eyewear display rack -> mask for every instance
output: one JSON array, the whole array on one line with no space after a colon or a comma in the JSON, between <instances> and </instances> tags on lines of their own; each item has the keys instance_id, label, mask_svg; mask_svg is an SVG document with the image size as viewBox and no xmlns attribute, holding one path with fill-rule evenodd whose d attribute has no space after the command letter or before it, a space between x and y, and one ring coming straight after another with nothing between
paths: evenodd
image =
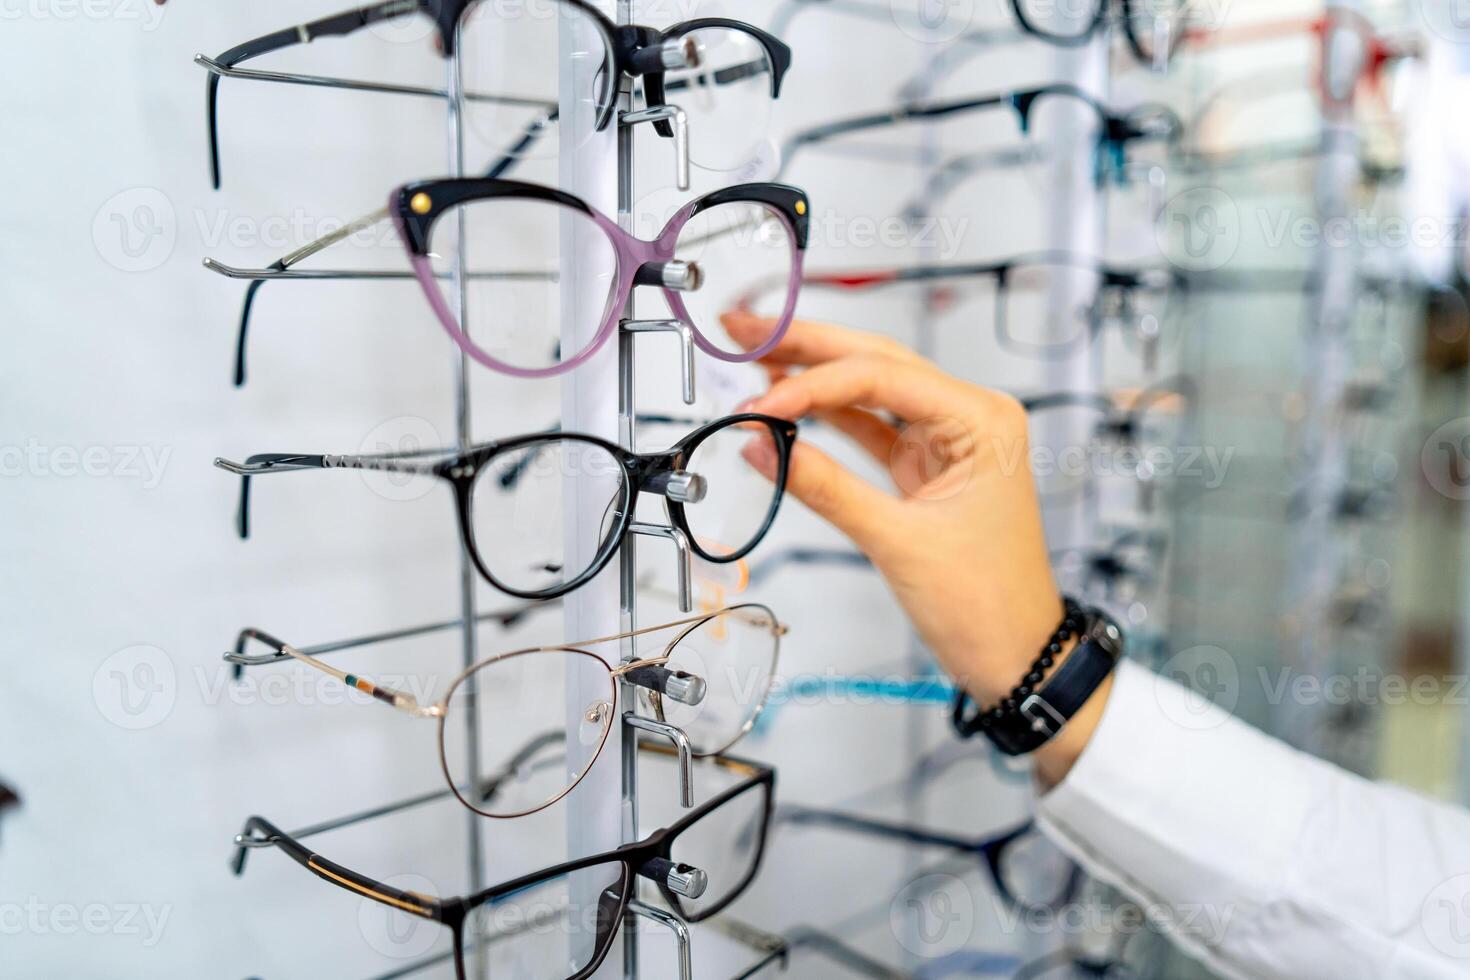
<instances>
[{"instance_id":1,"label":"eyewear display rack","mask_svg":"<svg viewBox=\"0 0 1470 980\"><path fill-rule=\"evenodd\" d=\"M1325 682L1336 668L1328 609L1345 550L1337 518L1340 500L1347 486L1349 445L1345 442L1341 414L1350 373L1350 335L1353 329L1360 270L1356 247L1319 243L1314 259L1316 282L1303 332L1303 419L1297 487L1301 517L1295 538L1288 580L1289 598L1297 612L1295 641L1286 653L1303 675ZM1353 205L1352 196L1359 172L1359 135L1350 114L1323 111L1322 154L1315 177L1315 198L1320 224L1326 228L1349 219ZM1279 711L1278 732L1291 743L1314 754L1333 758L1325 723L1327 705L1320 701L1305 706L1288 702L1289 710ZM1357 9L1355 5L1340 0L1326 0L1325 11Z\"/></svg>"},{"instance_id":2,"label":"eyewear display rack","mask_svg":"<svg viewBox=\"0 0 1470 980\"><path fill-rule=\"evenodd\" d=\"M609 850L638 838L637 747L640 733L672 741L678 762L680 805L693 806L693 753L687 736L677 728L635 713L639 689L620 677L618 695L623 718L608 733L608 747L622 764L593 767L566 801L569 854ZM635 334L673 333L681 345L682 392L685 403L694 402L694 347L691 328L675 320L634 320L630 297L615 347L562 379L563 425L568 429L600 435L632 450L635 436ZM562 140L559 163L561 187L606 212L615 208L621 228L633 230L633 130L638 124L666 120L673 125L678 189L689 186L688 135L683 110L672 106L633 110L633 82L626 75L617 94L617 124L584 140ZM635 521L621 550L616 585L608 574L563 598L564 636L590 636L629 632L636 628L638 570L635 540L640 535L666 540L675 548L678 608L692 611L692 552L679 528ZM446 105L448 174L459 179L471 175L466 165L466 105L480 96L466 90L462 44L446 60L446 81L443 89L385 84L294 73L228 67L202 55L194 60L208 71L221 77L439 100ZM623 953L611 953L595 976L636 980L640 976L637 919L644 918L671 932L680 980L692 979L690 927L670 911L640 902L634 893L621 934ZM563 132L593 132L593 106L575 98L575 92L595 90L591 60L569 57L576 44L575 30L562 26L560 125ZM464 545L459 546L459 619L424 629L458 628L464 670L480 660L477 623L495 616L478 614L478 573ZM456 347L451 364L456 451L474 445L469 355ZM569 472L563 487L563 515L568 527L600 527L607 504ZM483 834L494 829L489 820L467 811L465 836L468 894L485 889ZM576 314L589 300L577 294L578 276L562 276L562 342L580 349L590 338L573 336L590 318ZM465 228L456 227L457 253L449 270L451 303L461 324L470 323ZM478 773L480 719L473 696L461 711L467 765ZM568 742L574 738L589 696L569 678L567 694ZM592 264L577 236L563 236L562 268L575 270ZM467 948L467 972L477 980L490 976L481 946ZM617 0L616 23L633 24L633 0ZM596 533L565 535L568 551L598 540ZM635 659L634 638L622 640L621 661ZM393 971L392 976L411 975L434 959ZM394 804L350 821L380 816L403 808ZM392 278L394 274L346 274L342 278Z\"/></svg>"}]
</instances>

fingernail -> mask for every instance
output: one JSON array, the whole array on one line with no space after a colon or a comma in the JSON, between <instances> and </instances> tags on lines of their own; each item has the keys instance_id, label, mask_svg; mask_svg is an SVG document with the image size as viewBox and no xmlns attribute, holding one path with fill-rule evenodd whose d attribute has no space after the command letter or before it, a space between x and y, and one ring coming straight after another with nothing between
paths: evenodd
<instances>
[{"instance_id":1,"label":"fingernail","mask_svg":"<svg viewBox=\"0 0 1470 980\"><path fill-rule=\"evenodd\" d=\"M760 400L759 396L753 396L744 400L735 406L732 414L745 414L753 411Z\"/></svg>"},{"instance_id":2,"label":"fingernail","mask_svg":"<svg viewBox=\"0 0 1470 980\"><path fill-rule=\"evenodd\" d=\"M752 467L769 479L775 479L778 462L778 456L769 436L763 434L754 437L742 448L741 455Z\"/></svg>"}]
</instances>

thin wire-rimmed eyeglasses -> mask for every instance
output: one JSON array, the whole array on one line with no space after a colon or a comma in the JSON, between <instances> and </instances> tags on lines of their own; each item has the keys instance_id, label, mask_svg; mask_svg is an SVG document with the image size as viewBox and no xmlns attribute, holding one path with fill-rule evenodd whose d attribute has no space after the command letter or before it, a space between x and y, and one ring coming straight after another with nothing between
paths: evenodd
<instances>
[{"instance_id":1,"label":"thin wire-rimmed eyeglasses","mask_svg":"<svg viewBox=\"0 0 1470 980\"><path fill-rule=\"evenodd\" d=\"M584 980L595 972L608 955L633 899L638 877L654 882L667 905L686 922L697 923L716 915L742 895L755 878L763 858L774 793L775 771L767 766L728 756L715 756L708 762L739 781L675 822L634 843L539 870L464 897L442 898L397 888L339 864L309 850L300 840L261 816L251 816L235 840L234 872L243 873L249 848L273 846L323 880L391 908L446 926L453 934L453 956L458 980L465 980L467 954L487 955L493 976L525 975L529 962L536 977ZM704 834L692 833L707 819L717 827L733 822L740 832L726 854L711 854ZM641 746L642 751L660 752L660 746ZM308 832L331 829L338 821Z\"/></svg>"},{"instance_id":2,"label":"thin wire-rimmed eyeglasses","mask_svg":"<svg viewBox=\"0 0 1470 980\"><path fill-rule=\"evenodd\" d=\"M461 452L439 449L364 455L273 453L250 456L243 464L218 458L215 465L242 477L237 527L242 538L249 536L250 480L255 476L316 469L348 469L433 477L449 482L454 494L463 544L480 574L497 589L524 599L551 599L576 590L606 567L631 532L675 538L701 559L718 564L734 562L751 552L770 529L781 503L797 428L795 423L758 414L730 415L694 430L666 451L648 454L630 452L599 438L583 434L537 433L489 443ZM605 503L599 528L576 531L565 528L562 501L569 477L576 477L578 491ZM768 440L778 456L774 482L757 476L739 453L752 440ZM670 528L658 528L635 521L635 500L644 492L663 497ZM576 568L568 566L567 554L577 555Z\"/></svg>"},{"instance_id":3,"label":"thin wire-rimmed eyeglasses","mask_svg":"<svg viewBox=\"0 0 1470 980\"><path fill-rule=\"evenodd\" d=\"M468 103L506 106L536 113L512 153L524 152L560 114L560 68L569 58L599 65L586 91L575 93L575 102L587 105L593 133L606 129L613 117L618 89L622 79L641 78L646 107L654 111L669 106L669 92L686 92L699 97L679 101L680 122L687 114L713 123L723 117L731 133L722 134L713 125L702 145L712 152L711 169L733 169L732 162L717 157L722 153L747 154L752 130L763 130L769 103L779 96L782 81L791 63L791 50L772 35L744 22L718 17L688 20L664 30L635 25L618 25L584 0L556 0L554 7L523 7L515 25L514 61L507 69L490 66L507 59L475 56L475 38L461 35L482 16L496 32L510 18L503 6L474 0L388 0L268 34L234 46L212 59L196 58L208 71L207 102L212 184L219 188L218 88L223 75L417 95L443 95L429 88L241 70L243 62L325 37L340 37L420 13L434 20L442 53L447 57L465 46L493 90L467 92ZM652 120L660 136L674 138L676 126L669 115Z\"/></svg>"},{"instance_id":4,"label":"thin wire-rimmed eyeglasses","mask_svg":"<svg viewBox=\"0 0 1470 980\"><path fill-rule=\"evenodd\" d=\"M751 730L767 699L779 654L779 640L788 630L767 606L747 603L698 616L598 639L509 651L474 664L453 680L442 698L427 706L412 695L338 668L259 630L249 630L249 639L338 679L345 685L409 715L438 720L440 766L452 793L468 808L486 817L508 819L529 815L557 803L575 788L599 757L618 712L618 680L639 686L659 721L679 726L696 758L716 755L733 746ZM654 654L614 666L589 648L671 632L675 634ZM478 755L471 756L457 735L455 720L474 711L481 720ZM567 739L565 691L576 690L583 699L574 739Z\"/></svg>"},{"instance_id":5,"label":"thin wire-rimmed eyeglasses","mask_svg":"<svg viewBox=\"0 0 1470 980\"><path fill-rule=\"evenodd\" d=\"M236 352L235 385L244 384L247 329L258 288L268 280L392 277L396 274L294 269L302 261L390 218L407 250L410 266L439 322L461 349L484 366L519 378L542 378L562 374L586 362L615 334L632 291L638 286L658 287L676 325L689 333L688 343L721 360L744 363L761 357L778 343L794 317L809 230L809 204L803 190L767 182L731 186L698 198L676 211L654 239L639 239L574 195L536 184L491 178L417 181L393 190L388 205L304 246L263 269L241 269L208 259L205 266L228 277L250 280L241 314ZM718 319L755 278L780 277L786 285L782 313L763 342L750 351L726 337ZM556 331L564 304L573 303L587 321L576 334L589 339L579 349L564 349ZM466 258L469 323L461 322L451 266L460 253ZM558 271L568 248L584 256L573 302Z\"/></svg>"}]
</instances>

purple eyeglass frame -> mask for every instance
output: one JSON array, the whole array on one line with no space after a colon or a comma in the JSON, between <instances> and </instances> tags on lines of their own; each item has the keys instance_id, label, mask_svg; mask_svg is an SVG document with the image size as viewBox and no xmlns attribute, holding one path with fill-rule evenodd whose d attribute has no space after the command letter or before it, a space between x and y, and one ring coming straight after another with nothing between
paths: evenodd
<instances>
[{"instance_id":1,"label":"purple eyeglass frame","mask_svg":"<svg viewBox=\"0 0 1470 980\"><path fill-rule=\"evenodd\" d=\"M805 192L785 184L749 183L722 189L698 198L677 211L654 240L644 240L626 232L613 221L573 195L537 184L491 178L422 180L397 188L390 197L388 209L407 250L413 271L441 324L464 352L486 367L519 378L545 378L569 372L587 361L614 335L633 288L644 283L639 277L646 269L656 273L663 264L672 261L680 232L699 212L724 204L744 202L766 206L782 220L794 246L784 309L770 337L761 346L741 354L727 352L709 340L692 320L677 290L662 288L672 313L691 328L695 345L710 356L729 362L749 362L764 356L778 344L791 324L800 290L809 228L809 208ZM429 260L429 245L433 224L447 211L462 204L499 198L542 201L578 210L592 219L612 243L618 268L603 321L592 340L572 357L546 368L521 368L496 359L473 343L444 299Z\"/></svg>"}]
</instances>

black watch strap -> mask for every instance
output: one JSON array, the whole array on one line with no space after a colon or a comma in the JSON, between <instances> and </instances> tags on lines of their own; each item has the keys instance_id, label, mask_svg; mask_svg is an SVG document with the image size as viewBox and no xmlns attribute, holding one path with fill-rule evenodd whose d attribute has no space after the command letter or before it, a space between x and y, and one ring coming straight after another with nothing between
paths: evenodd
<instances>
[{"instance_id":1,"label":"black watch strap","mask_svg":"<svg viewBox=\"0 0 1470 980\"><path fill-rule=\"evenodd\" d=\"M1122 651L1122 635L1115 623L1100 610L1088 609L1084 611L1086 625L1077 645L1042 687L1018 702L1014 709L999 713L975 710L972 699L962 692L955 698L952 720L958 734L965 738L982 731L1004 754L1021 755L1034 751L1055 736L1086 702L1116 666Z\"/></svg>"}]
</instances>

